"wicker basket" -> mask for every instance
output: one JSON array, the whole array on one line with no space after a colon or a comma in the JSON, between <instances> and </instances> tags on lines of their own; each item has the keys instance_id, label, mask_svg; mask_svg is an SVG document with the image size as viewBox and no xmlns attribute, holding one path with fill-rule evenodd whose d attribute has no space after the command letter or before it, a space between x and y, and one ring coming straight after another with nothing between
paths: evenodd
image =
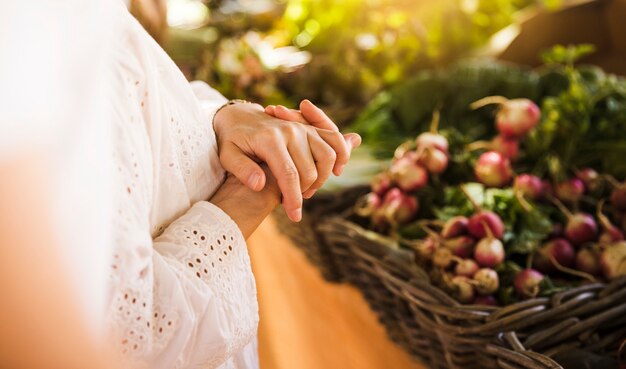
<instances>
[{"instance_id":1,"label":"wicker basket","mask_svg":"<svg viewBox=\"0 0 626 369\"><path fill-rule=\"evenodd\" d=\"M607 284L590 284L559 293L549 298L535 298L500 308L493 307L461 305L440 289L431 284L424 271L413 265L404 251L393 247L392 241L365 229L341 216L327 218L319 227L334 255L343 255L338 266L351 274L350 281L360 288L391 335L400 335L399 344L432 368L470 368L534 369L563 368L550 357L574 348L580 348L603 355L614 355L619 345L626 337L626 276Z\"/></svg>"},{"instance_id":2,"label":"wicker basket","mask_svg":"<svg viewBox=\"0 0 626 369\"><path fill-rule=\"evenodd\" d=\"M368 191L368 186L357 186L334 192L323 192L304 202L302 222L294 223L287 217L282 209L277 208L273 213L278 229L292 240L296 246L304 252L309 261L319 269L324 279L333 282L341 282L344 278L344 274L339 271L334 260L333 256L316 228L321 218L329 214L336 214L353 205L356 199Z\"/></svg>"}]
</instances>

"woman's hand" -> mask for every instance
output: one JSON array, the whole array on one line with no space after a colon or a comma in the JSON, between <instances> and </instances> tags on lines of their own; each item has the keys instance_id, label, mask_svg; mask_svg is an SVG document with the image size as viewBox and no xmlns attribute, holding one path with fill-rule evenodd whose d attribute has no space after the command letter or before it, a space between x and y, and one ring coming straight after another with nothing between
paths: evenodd
<instances>
[{"instance_id":1,"label":"woman's hand","mask_svg":"<svg viewBox=\"0 0 626 369\"><path fill-rule=\"evenodd\" d=\"M266 165L262 165L266 179L266 183L262 190L258 191L254 191L249 188L240 181L232 174L228 174L226 180L209 201L220 208L231 217L238 226L246 239L250 236L267 215L280 203L281 194L276 180L269 171Z\"/></svg>"},{"instance_id":2,"label":"woman's hand","mask_svg":"<svg viewBox=\"0 0 626 369\"><path fill-rule=\"evenodd\" d=\"M361 144L359 135L341 135L332 121L319 109L307 101L302 104L298 122L308 124L296 124L267 114L261 106L256 104L237 104L226 106L215 115L214 126L217 136L221 163L226 170L231 173L252 190L259 191L265 187L268 178L257 162L265 162L276 179L283 196L283 205L290 219L297 221L301 220L303 194L309 198L326 181L332 170L338 176L349 159L351 150Z\"/></svg>"}]
</instances>

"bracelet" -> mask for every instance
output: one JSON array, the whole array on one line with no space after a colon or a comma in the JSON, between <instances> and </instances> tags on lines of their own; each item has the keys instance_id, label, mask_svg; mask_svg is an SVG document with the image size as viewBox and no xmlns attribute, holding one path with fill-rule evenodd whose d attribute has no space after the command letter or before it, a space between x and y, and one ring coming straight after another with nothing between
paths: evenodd
<instances>
[{"instance_id":1,"label":"bracelet","mask_svg":"<svg viewBox=\"0 0 626 369\"><path fill-rule=\"evenodd\" d=\"M211 125L213 128L214 131L215 129L215 118L220 111L224 108L231 105L238 104L252 104L249 101L241 99L232 99L227 102L218 108L215 112L212 120Z\"/></svg>"}]
</instances>

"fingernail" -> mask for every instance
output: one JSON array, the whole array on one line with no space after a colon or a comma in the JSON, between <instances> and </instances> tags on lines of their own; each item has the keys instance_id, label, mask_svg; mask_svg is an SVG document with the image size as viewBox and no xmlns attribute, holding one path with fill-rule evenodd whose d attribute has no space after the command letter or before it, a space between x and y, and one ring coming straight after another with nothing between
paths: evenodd
<instances>
[{"instance_id":1,"label":"fingernail","mask_svg":"<svg viewBox=\"0 0 626 369\"><path fill-rule=\"evenodd\" d=\"M305 199L309 199L313 197L317 190L318 189L312 189L314 190L309 190L303 194L303 196Z\"/></svg>"},{"instance_id":2,"label":"fingernail","mask_svg":"<svg viewBox=\"0 0 626 369\"><path fill-rule=\"evenodd\" d=\"M250 175L249 180L249 184L253 189L257 189L258 187L259 182L261 178L260 174L258 172L254 172L254 173Z\"/></svg>"},{"instance_id":3,"label":"fingernail","mask_svg":"<svg viewBox=\"0 0 626 369\"><path fill-rule=\"evenodd\" d=\"M345 164L341 164L343 165L339 165L338 168L338 175L341 175L343 173L345 166Z\"/></svg>"}]
</instances>

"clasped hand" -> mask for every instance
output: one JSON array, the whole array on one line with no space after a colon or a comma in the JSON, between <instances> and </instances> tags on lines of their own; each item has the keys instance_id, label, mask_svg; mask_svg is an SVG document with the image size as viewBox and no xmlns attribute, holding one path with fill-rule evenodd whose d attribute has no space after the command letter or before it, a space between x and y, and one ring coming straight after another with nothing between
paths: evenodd
<instances>
[{"instance_id":1,"label":"clasped hand","mask_svg":"<svg viewBox=\"0 0 626 369\"><path fill-rule=\"evenodd\" d=\"M280 190L283 206L291 221L301 221L303 198L310 198L321 187L331 174L340 175L348 161L352 150L360 145L361 137L353 133L342 135L329 117L320 109L305 99L300 105L300 110L288 109L282 106L269 106L264 108L257 104L235 104L226 106L215 115L214 124L219 150L219 155L222 166L253 191L260 191L270 182L260 164L266 163Z\"/></svg>"}]
</instances>

